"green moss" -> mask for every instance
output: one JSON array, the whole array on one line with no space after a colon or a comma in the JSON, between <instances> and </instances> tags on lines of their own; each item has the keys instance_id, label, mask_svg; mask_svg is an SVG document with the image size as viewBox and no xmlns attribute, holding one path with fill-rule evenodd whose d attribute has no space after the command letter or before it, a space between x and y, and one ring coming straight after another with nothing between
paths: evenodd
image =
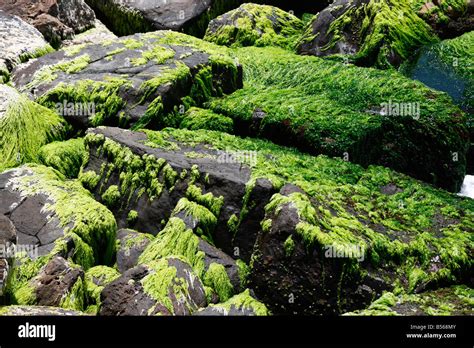
<instances>
[{"instance_id":1,"label":"green moss","mask_svg":"<svg viewBox=\"0 0 474 348\"><path fill-rule=\"evenodd\" d=\"M82 170L79 175L79 179L85 188L91 191L94 191L98 184L101 178L100 176L93 171L82 172Z\"/></svg>"},{"instance_id":2,"label":"green moss","mask_svg":"<svg viewBox=\"0 0 474 348\"><path fill-rule=\"evenodd\" d=\"M19 56L19 59L21 63L27 62L27 61L31 59L35 59L47 54L55 51L54 48L48 44L30 53L24 53Z\"/></svg>"},{"instance_id":3,"label":"green moss","mask_svg":"<svg viewBox=\"0 0 474 348\"><path fill-rule=\"evenodd\" d=\"M128 213L127 218L127 222L130 226L133 225L134 225L138 218L138 212L134 210L132 210Z\"/></svg>"},{"instance_id":4,"label":"green moss","mask_svg":"<svg viewBox=\"0 0 474 348\"><path fill-rule=\"evenodd\" d=\"M7 99L12 98L7 102L6 111L0 119L0 172L8 168L17 166L23 163L38 161L38 150L44 145L52 141L62 139L66 133L66 129L64 120L54 112L43 107L29 100L26 96L18 94L12 89L8 87L0 87L4 95Z\"/></svg>"},{"instance_id":5,"label":"green moss","mask_svg":"<svg viewBox=\"0 0 474 348\"><path fill-rule=\"evenodd\" d=\"M131 62L134 66L146 65L149 61L153 61L157 64L162 64L175 56L175 51L171 49L164 47L160 46L156 46L148 50L147 50L142 53L142 57L132 59Z\"/></svg>"},{"instance_id":6,"label":"green moss","mask_svg":"<svg viewBox=\"0 0 474 348\"><path fill-rule=\"evenodd\" d=\"M218 217L221 209L224 203L224 196L217 197L213 197L215 196L210 192L206 194L202 194L202 189L194 185L189 185L186 193L186 197L190 200L195 202L205 207L211 211L214 215L214 216Z\"/></svg>"},{"instance_id":7,"label":"green moss","mask_svg":"<svg viewBox=\"0 0 474 348\"><path fill-rule=\"evenodd\" d=\"M112 282L120 277L120 273L116 270L112 268L104 266L97 266L88 270L85 275L85 289L86 301L87 305L86 312L90 314L97 314L100 309L101 304L100 295L105 286Z\"/></svg>"},{"instance_id":8,"label":"green moss","mask_svg":"<svg viewBox=\"0 0 474 348\"><path fill-rule=\"evenodd\" d=\"M234 289L227 274L224 266L220 264L216 263L211 263L207 271L204 276L203 283L207 286L213 288L218 295L221 302L227 301L234 293Z\"/></svg>"},{"instance_id":9,"label":"green moss","mask_svg":"<svg viewBox=\"0 0 474 348\"><path fill-rule=\"evenodd\" d=\"M85 287L82 278L78 278L78 279L74 284L68 293L62 298L59 306L62 308L75 310L80 311L84 310L84 305Z\"/></svg>"},{"instance_id":10,"label":"green moss","mask_svg":"<svg viewBox=\"0 0 474 348\"><path fill-rule=\"evenodd\" d=\"M468 7L468 1L464 0L447 0L440 2L435 3L431 3L425 11L421 11L422 8L427 2L423 0L411 0L411 8L416 11L420 17L424 19L428 22L430 22L434 19L437 24L448 24L450 20L450 16L454 14L461 15L465 15L467 11Z\"/></svg>"},{"instance_id":11,"label":"green moss","mask_svg":"<svg viewBox=\"0 0 474 348\"><path fill-rule=\"evenodd\" d=\"M236 261L236 265L237 264L239 271L240 282L241 288L245 288L247 284L248 277L250 273L250 267L243 261L239 259L237 260Z\"/></svg>"},{"instance_id":12,"label":"green moss","mask_svg":"<svg viewBox=\"0 0 474 348\"><path fill-rule=\"evenodd\" d=\"M39 159L42 164L52 167L59 171L68 178L74 178L78 177L82 165L87 153L85 149L84 142L85 141L81 138L60 142L54 142L44 146L39 151Z\"/></svg>"},{"instance_id":13,"label":"green moss","mask_svg":"<svg viewBox=\"0 0 474 348\"><path fill-rule=\"evenodd\" d=\"M255 315L260 316L266 316L270 315L270 311L266 307L264 304L255 299L250 295L250 291L248 289L240 294L234 296L224 303L219 304L215 305L210 305L210 307L223 310L225 313L229 313L232 308L239 310L251 310Z\"/></svg>"},{"instance_id":14,"label":"green moss","mask_svg":"<svg viewBox=\"0 0 474 348\"><path fill-rule=\"evenodd\" d=\"M108 188L101 197L103 202L110 208L116 207L119 202L121 198L121 194L119 189L117 185L112 185L108 187Z\"/></svg>"},{"instance_id":15,"label":"green moss","mask_svg":"<svg viewBox=\"0 0 474 348\"><path fill-rule=\"evenodd\" d=\"M226 132L231 133L233 130L233 121L231 118L221 115L215 113L211 111L203 109L193 107L187 111L180 125L180 128L184 128L192 130L201 129L205 129Z\"/></svg>"},{"instance_id":16,"label":"green moss","mask_svg":"<svg viewBox=\"0 0 474 348\"><path fill-rule=\"evenodd\" d=\"M217 223L217 217L207 208L195 202L190 201L186 198L181 198L173 211L173 216L181 212L184 212L186 216L191 216L199 222L199 227L197 228L197 232L199 235L212 243L212 233Z\"/></svg>"},{"instance_id":17,"label":"green moss","mask_svg":"<svg viewBox=\"0 0 474 348\"><path fill-rule=\"evenodd\" d=\"M284 245L285 255L290 258L293 253L295 246L295 244L293 240L291 235L285 240Z\"/></svg>"},{"instance_id":18,"label":"green moss","mask_svg":"<svg viewBox=\"0 0 474 348\"><path fill-rule=\"evenodd\" d=\"M244 46L267 46L271 45L283 47L293 47L296 40L301 33L303 26L302 21L296 17L286 12L275 7L248 3L242 5L237 9L217 18L209 27L203 39L217 44L235 47Z\"/></svg>"},{"instance_id":19,"label":"green moss","mask_svg":"<svg viewBox=\"0 0 474 348\"><path fill-rule=\"evenodd\" d=\"M31 82L24 87L24 89L30 89L38 87L40 84L52 82L58 78L57 72L63 72L69 74L77 73L84 69L89 65L90 61L90 57L87 53L71 60L65 60L53 65L45 66L43 67L34 74Z\"/></svg>"}]
</instances>

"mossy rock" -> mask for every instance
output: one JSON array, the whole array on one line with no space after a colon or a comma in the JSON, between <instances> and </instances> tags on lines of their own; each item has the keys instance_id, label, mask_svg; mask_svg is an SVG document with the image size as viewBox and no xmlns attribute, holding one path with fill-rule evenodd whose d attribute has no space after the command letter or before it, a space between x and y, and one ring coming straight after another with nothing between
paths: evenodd
<instances>
[{"instance_id":1,"label":"mossy rock","mask_svg":"<svg viewBox=\"0 0 474 348\"><path fill-rule=\"evenodd\" d=\"M117 269L122 273L138 265L138 260L141 255L153 239L155 237L152 235L128 229L122 229L117 232L117 241L119 245L117 249Z\"/></svg>"},{"instance_id":2,"label":"mossy rock","mask_svg":"<svg viewBox=\"0 0 474 348\"><path fill-rule=\"evenodd\" d=\"M247 3L242 5L237 9L231 11L211 21L207 30L204 40L216 43L216 44L234 47L247 46L277 46L285 48L293 48L298 37L302 34L303 26L303 22L295 16L276 7Z\"/></svg>"},{"instance_id":3,"label":"mossy rock","mask_svg":"<svg viewBox=\"0 0 474 348\"><path fill-rule=\"evenodd\" d=\"M435 42L438 38L432 31L429 25L424 22L412 8L412 0L374 0L370 1L362 0L338 0L319 13L308 26L305 33L301 38L298 47L298 53L320 56L342 55L359 65L386 68L397 66L409 57L417 49L426 44Z\"/></svg>"},{"instance_id":4,"label":"mossy rock","mask_svg":"<svg viewBox=\"0 0 474 348\"><path fill-rule=\"evenodd\" d=\"M0 9L0 32L8 33L8 36L4 36L0 42L0 83L7 83L10 79L10 72L19 64L27 61L31 59L39 57L47 53L54 51L52 47L45 41L41 33L31 25L25 22L18 17L11 16Z\"/></svg>"},{"instance_id":5,"label":"mossy rock","mask_svg":"<svg viewBox=\"0 0 474 348\"><path fill-rule=\"evenodd\" d=\"M458 285L447 288L443 288L410 295L405 294L397 296L389 292L384 294L374 302L366 309L345 314L345 315L372 316L393 316L397 315L406 316L457 316L474 315L474 290L464 285Z\"/></svg>"},{"instance_id":6,"label":"mossy rock","mask_svg":"<svg viewBox=\"0 0 474 348\"><path fill-rule=\"evenodd\" d=\"M23 163L34 162L38 162L38 151L44 145L55 140L60 140L65 137L67 128L64 120L56 113L32 101L9 86L0 84L0 172L4 171L5 169L15 167Z\"/></svg>"},{"instance_id":7,"label":"mossy rock","mask_svg":"<svg viewBox=\"0 0 474 348\"><path fill-rule=\"evenodd\" d=\"M104 190L110 185L117 185L123 196L121 211L115 211L119 221L132 209L138 212L140 224L152 215L157 236L142 256L144 262L175 253L187 259L198 275L203 266L196 243L196 234L206 238L232 257L250 261L251 272L248 284L273 313L341 313L368 306L374 297L386 290L412 292L441 284L465 282L472 267L472 241L469 236L474 230L474 204L471 199L461 198L385 168L372 166L367 169L340 159L330 159L324 156L315 157L262 140L238 137L223 133L204 130L165 129L161 131L132 132L114 128L101 128L90 131L86 138L91 156L85 170L92 170L100 179L96 191ZM333 247L336 253L348 251L353 243L363 247L363 262L359 263L356 258L325 259L323 247ZM292 305L288 301L289 292L298 295L300 290L303 296ZM225 157L230 153L251 153L257 149L253 156ZM272 195L287 184L298 185L299 189L286 187L280 194ZM274 268L290 281L279 280ZM156 204L160 207L160 216L150 207ZM140 185L129 184L135 175ZM149 178L157 178L161 189L156 192L157 183ZM315 299L323 299L319 306L314 303ZM140 204L135 200L141 191ZM223 181L229 186L223 192ZM164 219L157 227L156 220Z\"/></svg>"},{"instance_id":8,"label":"mossy rock","mask_svg":"<svg viewBox=\"0 0 474 348\"><path fill-rule=\"evenodd\" d=\"M260 302L251 294L249 288L240 294L234 296L227 301L219 304L211 305L195 313L196 316L268 316L270 313L266 306Z\"/></svg>"},{"instance_id":9,"label":"mossy rock","mask_svg":"<svg viewBox=\"0 0 474 348\"><path fill-rule=\"evenodd\" d=\"M210 20L225 12L237 7L243 1L237 0L190 0L175 2L152 1L146 3L137 1L131 2L122 2L114 0L85 0L91 7L104 18L104 22L118 35L129 35L139 32L143 32L167 29L186 32L195 36L202 37Z\"/></svg>"},{"instance_id":10,"label":"mossy rock","mask_svg":"<svg viewBox=\"0 0 474 348\"><path fill-rule=\"evenodd\" d=\"M63 175L51 168L38 165L29 165L5 172L0 175L0 193L1 201L0 212L8 217L17 229L18 243L38 247L36 256L48 257L52 254L63 253L66 258L72 246L76 249L72 256L74 262L86 268L100 262L107 264L113 262L115 247L116 222L112 214L105 207L94 200L90 193L86 190L76 181L67 181Z\"/></svg>"},{"instance_id":11,"label":"mossy rock","mask_svg":"<svg viewBox=\"0 0 474 348\"><path fill-rule=\"evenodd\" d=\"M206 105L210 110L234 119L234 130L236 135L266 138L280 144L297 148L312 154L323 154L344 159L366 166L373 164L383 165L453 192L459 192L466 170L466 155L469 144L468 119L447 94L428 88L420 82L411 80L396 72L356 67L315 57L302 57L281 49L248 47L237 49L235 53L244 67L245 88L223 98L215 98Z\"/></svg>"},{"instance_id":12,"label":"mossy rock","mask_svg":"<svg viewBox=\"0 0 474 348\"><path fill-rule=\"evenodd\" d=\"M433 2L435 1L423 0L412 0L412 8L416 11L418 15L426 21L441 38L453 38L470 31L474 30L474 5L468 0L448 0Z\"/></svg>"},{"instance_id":13,"label":"mossy rock","mask_svg":"<svg viewBox=\"0 0 474 348\"><path fill-rule=\"evenodd\" d=\"M356 184L329 189L323 185L316 189L309 184L306 189L290 184L283 187L279 194L274 195L266 208L266 214L252 257L249 284L258 296L276 314L288 314L292 313L332 315L367 307L378 296L384 291L410 294L447 284L468 283L472 266L472 237L474 217L473 201L469 199L460 199L381 168L371 167L360 178ZM417 197L423 197L423 204Z\"/></svg>"},{"instance_id":14,"label":"mossy rock","mask_svg":"<svg viewBox=\"0 0 474 348\"><path fill-rule=\"evenodd\" d=\"M114 40L106 40L99 43L70 46L42 57L31 64L17 69L13 78L14 84L23 91L27 92L41 104L57 111L78 130L86 130L89 126L114 125L125 127L145 127L154 128L173 123L178 126L183 112L193 105L198 106L211 97L233 92L242 85L241 68L229 52L218 46L184 34L167 31L159 31L145 34L139 34Z\"/></svg>"},{"instance_id":15,"label":"mossy rock","mask_svg":"<svg viewBox=\"0 0 474 348\"><path fill-rule=\"evenodd\" d=\"M101 304L100 315L124 315L128 316L165 315L190 315L199 308L206 306L207 302L204 288L201 282L192 269L184 260L177 257L167 257L138 266L127 271L120 277L106 286L101 294Z\"/></svg>"}]
</instances>

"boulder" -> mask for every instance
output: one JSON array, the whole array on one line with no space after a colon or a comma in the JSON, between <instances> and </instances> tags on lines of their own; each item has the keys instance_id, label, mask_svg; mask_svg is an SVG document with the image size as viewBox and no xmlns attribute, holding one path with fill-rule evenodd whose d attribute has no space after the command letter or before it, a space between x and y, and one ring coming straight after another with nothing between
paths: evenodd
<instances>
[{"instance_id":1,"label":"boulder","mask_svg":"<svg viewBox=\"0 0 474 348\"><path fill-rule=\"evenodd\" d=\"M30 165L5 172L0 175L0 214L7 216L16 228L18 245L29 246L29 254L34 258L48 255L53 251L67 258L71 251L71 247L75 245L74 261L87 268L96 262L111 263L114 257L116 224L112 214L103 206L95 201L87 191L79 183L65 180L59 172L47 167Z\"/></svg>"},{"instance_id":2,"label":"boulder","mask_svg":"<svg viewBox=\"0 0 474 348\"><path fill-rule=\"evenodd\" d=\"M426 44L435 42L437 38L430 28L416 13L411 6L411 0L382 0L378 1L362 0L337 0L315 16L300 40L297 50L300 54L321 56L342 55L346 56L348 60L363 66L374 66L382 68L395 67L408 58L417 49Z\"/></svg>"},{"instance_id":3,"label":"boulder","mask_svg":"<svg viewBox=\"0 0 474 348\"><path fill-rule=\"evenodd\" d=\"M169 30L184 31L193 35L202 37L210 20L221 14L238 6L242 2L238 0L185 0L168 2L164 2L160 0L142 0L126 2L115 0L85 0L103 19L106 25L110 28L118 35L129 35L139 32L143 32L155 30Z\"/></svg>"},{"instance_id":4,"label":"boulder","mask_svg":"<svg viewBox=\"0 0 474 348\"><path fill-rule=\"evenodd\" d=\"M168 121L179 120L180 112L193 105L205 102L208 98L232 92L242 86L241 69L227 51L223 50L219 47L187 35L168 31L160 31L90 44L70 46L17 68L13 74L13 82L21 90L26 92L41 104L56 110L78 130L85 130L90 126L109 125L143 127L153 128L169 126Z\"/></svg>"},{"instance_id":5,"label":"boulder","mask_svg":"<svg viewBox=\"0 0 474 348\"><path fill-rule=\"evenodd\" d=\"M95 15L91 8L85 4L84 0L58 0L46 1L24 0L19 0L14 2L8 1L3 1L0 5L0 9L11 15L15 15L21 18L38 29L53 46L58 46L62 39L70 38L75 34L90 28L94 25Z\"/></svg>"},{"instance_id":6,"label":"boulder","mask_svg":"<svg viewBox=\"0 0 474 348\"><path fill-rule=\"evenodd\" d=\"M55 307L37 306L27 306L11 305L0 308L0 316L17 316L21 317L28 316L79 316L84 315L82 312L60 308Z\"/></svg>"},{"instance_id":7,"label":"boulder","mask_svg":"<svg viewBox=\"0 0 474 348\"><path fill-rule=\"evenodd\" d=\"M80 179L84 186L94 193L96 198L108 206L115 215L120 228L130 227L142 232L157 235L166 225L171 216L182 219L187 226L209 242L233 257L249 261L259 222L264 214L264 203L259 202L270 197L274 190L265 180L250 182L250 168L239 161L243 159L256 160L256 156L251 150L243 151L235 150L235 159L232 153L223 150L210 149L202 144L194 146L184 145L171 139L163 139L161 133L152 131L132 132L116 128L98 128L89 131L85 139L89 152L89 162L84 165Z\"/></svg>"},{"instance_id":8,"label":"boulder","mask_svg":"<svg viewBox=\"0 0 474 348\"><path fill-rule=\"evenodd\" d=\"M102 305L99 314L103 316L135 316L158 315L188 315L207 304L205 291L203 285L190 266L182 260L174 257L169 257L144 265L140 265L125 272L122 276L106 286L101 293L101 301Z\"/></svg>"},{"instance_id":9,"label":"boulder","mask_svg":"<svg viewBox=\"0 0 474 348\"><path fill-rule=\"evenodd\" d=\"M19 93L13 88L6 85L0 84L0 173L7 168L15 167L22 163L35 162L38 160L38 151L44 145L52 141L62 139L66 134L66 125L64 120L56 113L30 100L25 96Z\"/></svg>"},{"instance_id":10,"label":"boulder","mask_svg":"<svg viewBox=\"0 0 474 348\"><path fill-rule=\"evenodd\" d=\"M393 316L397 315L404 316L473 316L472 302L473 290L465 285L458 285L447 288L444 288L423 292L419 294L409 294L395 295L390 292L385 293L371 304L367 309L357 311L343 314L349 316Z\"/></svg>"},{"instance_id":11,"label":"boulder","mask_svg":"<svg viewBox=\"0 0 474 348\"><path fill-rule=\"evenodd\" d=\"M472 244L467 237L472 231L472 211L461 211L457 219L452 214L445 215L444 205L438 200L444 193L434 193L431 188L409 184L410 179L379 173L384 179L379 182L373 168L364 175L356 185L323 194L322 186L316 195L310 196L298 186L287 183L266 207L266 215L255 246L249 278L249 285L274 314L304 314L333 315L368 307L373 300L385 291L392 291L396 288L410 294L438 287L451 277L444 278L443 274L452 274L451 282L469 282L471 265L470 258ZM427 205L439 203L430 214L431 218L422 223L423 216L409 218L407 214L416 207L406 200L399 201L408 195L412 197L423 196ZM376 208L393 205L400 216L387 215ZM407 226L420 224L426 224L417 232ZM453 202L460 210L464 201ZM386 188L395 185L398 190L390 190ZM446 247L456 242L457 247ZM385 217L374 218L382 213ZM362 208L367 203L370 208Z\"/></svg>"},{"instance_id":12,"label":"boulder","mask_svg":"<svg viewBox=\"0 0 474 348\"><path fill-rule=\"evenodd\" d=\"M100 42L106 41L117 40L118 38L115 34L110 31L102 22L96 19L92 28L81 33L76 35L70 39L62 41L62 47L72 47L80 45L93 44Z\"/></svg>"},{"instance_id":13,"label":"boulder","mask_svg":"<svg viewBox=\"0 0 474 348\"><path fill-rule=\"evenodd\" d=\"M216 98L206 105L211 111L232 118L234 122L234 131L236 135L265 138L282 145L294 147L314 155L322 154L343 159L366 166L373 164L385 166L453 192L459 192L466 170L466 156L469 145L468 118L447 94L428 88L423 84L407 78L397 72L363 68L314 57L302 57L281 49L266 47L247 47L236 49L236 55L244 67L245 87L223 98Z\"/></svg>"},{"instance_id":14,"label":"boulder","mask_svg":"<svg viewBox=\"0 0 474 348\"><path fill-rule=\"evenodd\" d=\"M15 303L21 305L35 305L53 307L58 307L81 311L84 305L84 288L83 284L84 278L84 271L79 267L71 264L59 255L51 259L41 270L38 275L22 286L13 294Z\"/></svg>"},{"instance_id":15,"label":"boulder","mask_svg":"<svg viewBox=\"0 0 474 348\"><path fill-rule=\"evenodd\" d=\"M227 301L223 303L211 305L194 313L193 316L268 316L270 313L264 304L255 299L253 294L248 289L240 294L234 296Z\"/></svg>"},{"instance_id":16,"label":"boulder","mask_svg":"<svg viewBox=\"0 0 474 348\"><path fill-rule=\"evenodd\" d=\"M135 231L126 229L122 229L117 232L117 239L119 242L119 247L117 251L117 266L118 270L122 273L136 266L140 256L153 239L153 236L148 234L142 233Z\"/></svg>"},{"instance_id":17,"label":"boulder","mask_svg":"<svg viewBox=\"0 0 474 348\"><path fill-rule=\"evenodd\" d=\"M211 21L205 35L204 40L216 43L216 44L235 47L244 46L278 46L286 48L293 48L298 37L302 34L303 26L303 22L295 16L276 7L247 3L242 5L238 8L222 15Z\"/></svg>"},{"instance_id":18,"label":"boulder","mask_svg":"<svg viewBox=\"0 0 474 348\"><path fill-rule=\"evenodd\" d=\"M9 15L0 9L0 83L8 82L11 70L19 64L26 61L31 58L35 58L47 53L53 51L52 47L45 41L41 33L31 25L25 22L18 17Z\"/></svg>"}]
</instances>

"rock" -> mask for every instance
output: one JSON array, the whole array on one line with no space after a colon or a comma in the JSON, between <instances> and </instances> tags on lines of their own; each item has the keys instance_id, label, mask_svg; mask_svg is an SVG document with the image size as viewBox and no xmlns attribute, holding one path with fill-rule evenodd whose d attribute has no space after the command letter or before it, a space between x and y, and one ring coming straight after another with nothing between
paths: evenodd
<instances>
[{"instance_id":1,"label":"rock","mask_svg":"<svg viewBox=\"0 0 474 348\"><path fill-rule=\"evenodd\" d=\"M86 138L86 145L89 150L89 162L84 166L80 179L98 200L107 204L115 215L120 228L129 226L129 216L132 211L136 212L132 227L139 231L156 235L164 228L171 216L183 219L187 226L231 256L247 255L249 260L251 250L243 250L248 246L253 246L256 236L256 229L248 229L248 224L259 216L263 216L263 204L252 206L253 210L242 219L240 229L238 216L246 210L246 203L253 204L254 199L244 200L249 180L250 168L240 163L238 159L254 159L251 151L235 151L235 159L226 151L210 149L201 145L194 146L184 145L178 142L163 139L161 134L153 131L139 132L132 132L114 128L98 128L90 131ZM248 188L248 192L258 189L262 198L269 197L273 191L273 187L253 185ZM239 235L239 240L246 240L245 245L232 244L233 235Z\"/></svg>"},{"instance_id":2,"label":"rock","mask_svg":"<svg viewBox=\"0 0 474 348\"><path fill-rule=\"evenodd\" d=\"M152 240L153 236L148 234L136 232L136 231L126 229L122 229L117 232L117 239L120 243L120 247L117 251L117 264L118 270L122 273L136 266L137 266L137 262L140 256Z\"/></svg>"},{"instance_id":3,"label":"rock","mask_svg":"<svg viewBox=\"0 0 474 348\"><path fill-rule=\"evenodd\" d=\"M224 303L209 306L194 313L195 316L268 316L270 313L264 304L255 299L253 293L252 295L248 289L244 292L234 296Z\"/></svg>"},{"instance_id":4,"label":"rock","mask_svg":"<svg viewBox=\"0 0 474 348\"><path fill-rule=\"evenodd\" d=\"M9 86L0 84L0 172L8 168L17 166L22 163L33 162L37 161L40 147L54 140L60 140L66 135L66 129L64 120L54 112L32 101Z\"/></svg>"},{"instance_id":5,"label":"rock","mask_svg":"<svg viewBox=\"0 0 474 348\"><path fill-rule=\"evenodd\" d=\"M38 306L25 306L11 305L0 308L0 316L35 316L80 316L84 314L79 311L69 310L61 308L54 307Z\"/></svg>"},{"instance_id":6,"label":"rock","mask_svg":"<svg viewBox=\"0 0 474 348\"><path fill-rule=\"evenodd\" d=\"M410 0L384 0L375 2L367 0L336 0L313 19L302 38L297 49L300 54L322 56L328 56L338 54L346 55L348 59L361 66L374 66L382 68L387 68L391 66L399 66L401 62L407 59L417 49L426 44L436 42L436 36L412 8Z\"/></svg>"},{"instance_id":7,"label":"rock","mask_svg":"<svg viewBox=\"0 0 474 348\"><path fill-rule=\"evenodd\" d=\"M85 149L83 138L79 138L75 139L59 142L53 142L44 146L39 149L39 161L46 166L52 167L60 172L65 176L69 178L77 178L79 174L82 165L87 153Z\"/></svg>"},{"instance_id":8,"label":"rock","mask_svg":"<svg viewBox=\"0 0 474 348\"><path fill-rule=\"evenodd\" d=\"M418 15L426 21L433 29L440 38L454 38L470 31L474 30L474 4L471 0L461 1L451 1L444 3L441 1L426 0L422 2L415 2L414 10L417 11Z\"/></svg>"},{"instance_id":9,"label":"rock","mask_svg":"<svg viewBox=\"0 0 474 348\"><path fill-rule=\"evenodd\" d=\"M376 300L366 309L344 314L346 315L379 316L377 315L388 316L398 315L407 316L460 316L473 315L472 304L472 289L463 285L458 285L451 287L428 291L418 294L406 294L397 296L390 292L384 294Z\"/></svg>"},{"instance_id":10,"label":"rock","mask_svg":"<svg viewBox=\"0 0 474 348\"><path fill-rule=\"evenodd\" d=\"M0 9L0 83L4 83L8 82L12 69L19 64L31 58L35 58L47 53L53 51L52 47L45 41L41 33L31 25L25 22L18 17L9 15Z\"/></svg>"},{"instance_id":11,"label":"rock","mask_svg":"<svg viewBox=\"0 0 474 348\"><path fill-rule=\"evenodd\" d=\"M74 261L87 268L96 262L111 263L114 257L116 224L112 214L103 206L95 201L90 195L79 183L65 180L61 174L47 167L30 165L5 172L0 176L0 214L6 215L12 222L17 231L19 245L29 245L33 257L48 255L54 249L67 255L71 245L75 245Z\"/></svg>"},{"instance_id":12,"label":"rock","mask_svg":"<svg viewBox=\"0 0 474 348\"><path fill-rule=\"evenodd\" d=\"M168 126L167 122L174 118L168 116L193 105L202 103L212 96L220 96L226 93L230 93L242 86L241 69L227 51L219 47L187 35L173 32L161 31L153 33L141 34L100 43L70 46L16 69L13 74L13 81L18 88L36 98L39 103L56 110L77 129L86 130L89 126L112 125L154 128Z\"/></svg>"},{"instance_id":13,"label":"rock","mask_svg":"<svg viewBox=\"0 0 474 348\"><path fill-rule=\"evenodd\" d=\"M110 28L118 35L128 35L140 32L168 29L179 31L184 31L193 35L202 37L210 20L227 11L238 6L242 2L238 0L188 0L168 2L164 2L160 0L142 0L130 2L122 2L118 0L85 0L103 19L106 25Z\"/></svg>"},{"instance_id":14,"label":"rock","mask_svg":"<svg viewBox=\"0 0 474 348\"><path fill-rule=\"evenodd\" d=\"M204 285L211 289L217 295L220 302L227 301L232 295L241 291L242 284L245 282L245 276L241 270L238 263L230 257L212 245L198 237L193 230L195 224L189 224L189 219L185 218L191 215L184 215L182 218L172 217L165 227L147 247L139 259L140 264L148 263L169 256L179 256L184 258L192 267L197 276L202 280Z\"/></svg>"},{"instance_id":15,"label":"rock","mask_svg":"<svg viewBox=\"0 0 474 348\"><path fill-rule=\"evenodd\" d=\"M63 258L58 256L53 258L43 267L38 275L26 284L18 289L13 295L18 305L34 305L59 307L81 311L84 304L84 289L83 287L84 273L80 267L72 265Z\"/></svg>"},{"instance_id":16,"label":"rock","mask_svg":"<svg viewBox=\"0 0 474 348\"><path fill-rule=\"evenodd\" d=\"M406 184L396 183L404 191L393 195L387 195L382 192L386 184L381 186L369 173L354 186L344 191L355 199L329 191L325 194L320 190L316 196L309 196L290 183L283 187L279 194L274 195L266 208L266 215L254 249L248 284L274 314L304 314L333 315L368 307L375 297L380 296L383 291L392 291L395 285L403 288L407 293L420 292L428 288L435 288L444 282L437 277L445 272L456 274L454 282L469 282L470 265L454 254L459 250L468 257L471 242L465 239L472 229L472 216L449 221L442 219L437 224L428 219L422 234L410 232L402 227L398 229L395 221L407 222L406 218L392 220L395 224L390 227L387 223L391 218L373 219L379 212L368 210L362 214L356 210L363 200L367 204L366 198L359 201L357 192L380 189L376 199L387 201L380 206L387 206L388 202L399 202L397 196L402 197L409 188ZM445 248L448 243L461 242L456 248ZM457 259L458 266L451 267L448 260ZM426 201L436 202L437 198L430 195ZM405 201L400 209L410 209ZM418 194L431 190L419 188ZM333 201L337 195L342 200L337 203ZM412 250L417 245L418 253ZM386 177L385 182L393 180ZM442 209L440 205L435 210Z\"/></svg>"},{"instance_id":17,"label":"rock","mask_svg":"<svg viewBox=\"0 0 474 348\"><path fill-rule=\"evenodd\" d=\"M85 4L83 0L56 0L48 1L21 0L13 2L1 2L0 9L11 15L16 15L35 27L42 33L47 40L55 46L58 46L61 40L71 38L74 34L88 29L94 25L95 15L91 8Z\"/></svg>"},{"instance_id":18,"label":"rock","mask_svg":"<svg viewBox=\"0 0 474 348\"><path fill-rule=\"evenodd\" d=\"M247 3L242 5L237 9L231 11L211 21L207 30L204 40L216 43L216 44L235 47L244 46L276 46L292 48L295 44L298 37L302 34L303 26L303 22L295 16L276 7Z\"/></svg>"},{"instance_id":19,"label":"rock","mask_svg":"<svg viewBox=\"0 0 474 348\"><path fill-rule=\"evenodd\" d=\"M236 135L266 138L278 144L296 148L314 155L322 154L343 159L366 166L373 164L385 166L453 192L459 192L465 173L466 155L469 144L468 119L446 94L435 91L416 81L411 80L396 72L363 68L312 57L299 56L286 51L273 48L246 47L237 49L236 56L244 67L245 87L225 97L213 99L205 106L214 112L232 118Z\"/></svg>"},{"instance_id":20,"label":"rock","mask_svg":"<svg viewBox=\"0 0 474 348\"><path fill-rule=\"evenodd\" d=\"M121 274L115 269L105 266L96 266L89 269L85 274L85 311L90 314L96 314L100 311L101 303L100 297L101 293L105 286L109 284L113 281L120 277Z\"/></svg>"},{"instance_id":21,"label":"rock","mask_svg":"<svg viewBox=\"0 0 474 348\"><path fill-rule=\"evenodd\" d=\"M178 258L170 257L144 265L140 265L127 271L119 278L106 286L101 294L102 305L99 315L114 316L122 315L127 316L162 315L188 315L207 304L205 292L201 282L187 263Z\"/></svg>"}]
</instances>

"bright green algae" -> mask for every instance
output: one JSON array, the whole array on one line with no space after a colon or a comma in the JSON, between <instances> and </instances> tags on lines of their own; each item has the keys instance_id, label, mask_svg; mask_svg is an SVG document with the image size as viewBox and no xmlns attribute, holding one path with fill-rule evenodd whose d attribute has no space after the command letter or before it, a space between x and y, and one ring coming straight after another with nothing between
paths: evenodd
<instances>
[{"instance_id":1,"label":"bright green algae","mask_svg":"<svg viewBox=\"0 0 474 348\"><path fill-rule=\"evenodd\" d=\"M62 142L54 142L44 146L39 151L39 159L41 163L57 170L67 177L70 178L75 178L78 176L81 167L88 154L85 149L83 137L76 139L72 139Z\"/></svg>"},{"instance_id":2,"label":"bright green algae","mask_svg":"<svg viewBox=\"0 0 474 348\"><path fill-rule=\"evenodd\" d=\"M87 308L84 310L88 313L93 314L97 314L100 309L101 304L100 295L105 286L120 277L120 273L116 269L105 266L96 266L89 269L85 274L85 288Z\"/></svg>"},{"instance_id":3,"label":"bright green algae","mask_svg":"<svg viewBox=\"0 0 474 348\"><path fill-rule=\"evenodd\" d=\"M24 163L38 161L38 150L44 145L52 141L62 139L66 134L67 127L65 125L65 121L56 113L44 107L29 100L26 96L19 94L9 87L1 87L7 89L5 96L11 93L14 99L7 103L7 108L0 120L0 172L8 168L14 167Z\"/></svg>"},{"instance_id":4,"label":"bright green algae","mask_svg":"<svg viewBox=\"0 0 474 348\"><path fill-rule=\"evenodd\" d=\"M255 299L250 295L250 291L248 289L240 294L234 296L225 302L208 306L211 308L221 311L226 315L230 313L231 309L239 311L250 311L254 313L254 315L261 316L266 316L270 315L270 311L266 307L264 304Z\"/></svg>"}]
</instances>

